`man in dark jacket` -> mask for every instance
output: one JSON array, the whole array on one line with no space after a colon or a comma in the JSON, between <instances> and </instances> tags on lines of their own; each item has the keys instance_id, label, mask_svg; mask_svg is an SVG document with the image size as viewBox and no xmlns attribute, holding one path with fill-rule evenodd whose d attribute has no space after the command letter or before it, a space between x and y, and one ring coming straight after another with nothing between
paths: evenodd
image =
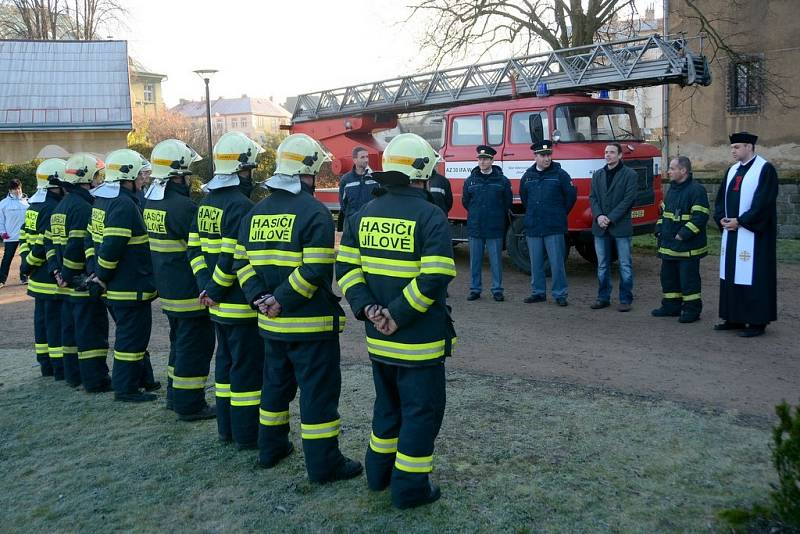
<instances>
[{"instance_id":1,"label":"man in dark jacket","mask_svg":"<svg viewBox=\"0 0 800 534\"><path fill-rule=\"evenodd\" d=\"M495 301L504 301L502 282L502 254L503 240L508 214L512 204L513 197L510 182L503 174L501 168L492 164L496 150L489 146L481 145L477 147L478 159L478 166L473 169L463 186L462 203L468 213L467 224L470 250L471 284L468 301L479 299L482 288L482 279L481 274L484 248L488 248L489 257L492 274L492 293Z\"/></svg>"},{"instance_id":2,"label":"man in dark jacket","mask_svg":"<svg viewBox=\"0 0 800 534\"><path fill-rule=\"evenodd\" d=\"M637 188L637 173L623 164L620 143L611 143L605 147L605 157L607 164L593 174L590 198L593 219L592 230L598 263L597 272L599 288L596 302L590 306L594 309L609 307L612 290L610 275L610 266L612 259L612 247L616 246L620 271L620 282L618 311L625 312L630 311L633 298L633 278L631 248L633 230L631 211L636 198Z\"/></svg>"},{"instance_id":3,"label":"man in dark jacket","mask_svg":"<svg viewBox=\"0 0 800 534\"><path fill-rule=\"evenodd\" d=\"M523 300L527 303L544 302L546 298L546 280L544 258L545 249L550 264L552 276L552 294L559 306L566 306L568 289L564 263L566 250L564 236L567 230L567 216L576 201L577 193L570 177L557 162L552 162L552 143L547 139L531 145L536 163L525 172L520 181L520 198L525 209L524 226L531 264L531 280L532 294Z\"/></svg>"},{"instance_id":4,"label":"man in dark jacket","mask_svg":"<svg viewBox=\"0 0 800 534\"><path fill-rule=\"evenodd\" d=\"M364 205L373 199L373 191L378 185L376 181L372 179L371 173L368 167L368 151L364 148L360 146L354 148L352 152L353 166L352 170L341 177L339 187L340 210L337 223L337 230L342 231L345 219L353 215Z\"/></svg>"},{"instance_id":5,"label":"man in dark jacket","mask_svg":"<svg viewBox=\"0 0 800 534\"><path fill-rule=\"evenodd\" d=\"M708 196L703 186L693 181L691 171L691 162L686 156L679 156L671 161L668 170L670 185L655 232L659 244L658 253L662 260L661 271L661 282L663 293L661 306L650 313L655 317L678 316L681 323L690 323L698 320L702 311L701 282L699 266L701 258L707 255L707 225L710 213Z\"/></svg>"},{"instance_id":6,"label":"man in dark jacket","mask_svg":"<svg viewBox=\"0 0 800 534\"><path fill-rule=\"evenodd\" d=\"M447 216L452 207L453 203L452 189L448 179L434 170L429 181L429 190L433 203L440 207Z\"/></svg>"}]
</instances>

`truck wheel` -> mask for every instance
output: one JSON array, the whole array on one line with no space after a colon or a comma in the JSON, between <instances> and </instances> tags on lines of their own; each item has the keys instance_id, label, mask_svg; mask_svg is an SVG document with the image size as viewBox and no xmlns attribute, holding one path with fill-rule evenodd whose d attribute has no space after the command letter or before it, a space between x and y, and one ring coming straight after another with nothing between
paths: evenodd
<instances>
[{"instance_id":1,"label":"truck wheel","mask_svg":"<svg viewBox=\"0 0 800 534\"><path fill-rule=\"evenodd\" d=\"M524 233L523 222L523 218L515 218L507 230L506 241L506 248L513 263L519 270L527 274L531 274L531 269L529 251ZM569 256L571 246L567 240L565 251L565 264ZM551 277L551 269L545 257L545 272L547 277Z\"/></svg>"},{"instance_id":2,"label":"truck wheel","mask_svg":"<svg viewBox=\"0 0 800 534\"><path fill-rule=\"evenodd\" d=\"M579 241L574 244L580 256L593 265L597 265L597 258L594 246L592 242L584 241Z\"/></svg>"}]
</instances>

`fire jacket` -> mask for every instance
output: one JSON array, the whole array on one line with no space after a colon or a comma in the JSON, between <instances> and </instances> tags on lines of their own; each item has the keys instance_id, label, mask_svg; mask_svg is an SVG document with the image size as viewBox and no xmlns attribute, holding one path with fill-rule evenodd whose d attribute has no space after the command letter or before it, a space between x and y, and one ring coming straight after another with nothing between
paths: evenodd
<instances>
[{"instance_id":1,"label":"fire jacket","mask_svg":"<svg viewBox=\"0 0 800 534\"><path fill-rule=\"evenodd\" d=\"M447 285L456 275L448 221L441 209L427 201L427 191L407 186L388 187L388 193L376 199L347 221L336 263L338 284L348 300L357 319L365 321L367 348L371 359L392 365L407 366L430 365L438 363L451 354L455 333L445 300ZM390 336L382 335L365 316L364 307L374 304L387 308L399 328Z\"/></svg>"},{"instance_id":2,"label":"fire jacket","mask_svg":"<svg viewBox=\"0 0 800 534\"><path fill-rule=\"evenodd\" d=\"M675 260L706 256L708 252L707 241L707 225L710 213L708 196L704 187L700 184L694 181L691 175L681 184L671 183L663 203L661 216L656 223L655 233L659 243L658 254L661 258ZM680 236L681 240L675 237Z\"/></svg>"},{"instance_id":3,"label":"fire jacket","mask_svg":"<svg viewBox=\"0 0 800 534\"><path fill-rule=\"evenodd\" d=\"M56 206L50 217L49 240L46 235L45 243L48 250L48 264L50 272L59 271L68 286L59 289L59 293L66 296L71 300L75 301L89 297L89 291L76 291L75 287L81 277L86 274L85 240L88 234L87 226L90 220L92 207L94 200L88 190L75 185L66 185L62 187L70 193ZM50 249L55 250L51 255Z\"/></svg>"},{"instance_id":4,"label":"fire jacket","mask_svg":"<svg viewBox=\"0 0 800 534\"><path fill-rule=\"evenodd\" d=\"M25 221L21 238L20 254L21 258L21 270L30 276L27 289L27 295L38 298L59 298L59 289L52 274L48 269L45 245L45 235L49 230L51 214L61 200L60 196L48 190L44 202L31 204L25 215Z\"/></svg>"},{"instance_id":5,"label":"fire jacket","mask_svg":"<svg viewBox=\"0 0 800 534\"><path fill-rule=\"evenodd\" d=\"M298 195L279 189L272 190L271 194L254 207L242 221L236 252L236 269L239 282L249 302L265 294L273 295L281 306L281 313L273 319L264 314L258 314L258 324L262 335L269 339L288 341L301 341L335 338L345 328L345 314L332 290L334 259L334 222L328 209L312 195L304 184Z\"/></svg>"},{"instance_id":6,"label":"fire jacket","mask_svg":"<svg viewBox=\"0 0 800 534\"><path fill-rule=\"evenodd\" d=\"M161 303L162 310L166 315L174 317L188 317L208 314L207 309L198 301L199 291L186 252L191 227L197 212L197 205L189 198L189 189L187 185L168 181L165 187L163 200L146 200L143 215L149 238L149 245L156 285Z\"/></svg>"}]
</instances>

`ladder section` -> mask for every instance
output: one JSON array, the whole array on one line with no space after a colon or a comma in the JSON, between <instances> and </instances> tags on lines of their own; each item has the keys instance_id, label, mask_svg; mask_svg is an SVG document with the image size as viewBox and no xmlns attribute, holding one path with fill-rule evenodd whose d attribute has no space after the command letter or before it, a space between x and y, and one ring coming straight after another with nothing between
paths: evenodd
<instances>
[{"instance_id":1,"label":"ladder section","mask_svg":"<svg viewBox=\"0 0 800 534\"><path fill-rule=\"evenodd\" d=\"M659 35L583 46L505 60L448 69L299 95L293 115L293 123L369 113L406 113L520 96L534 96L543 83L551 93L621 89L667 84L692 85L710 85L711 79L707 60L702 54L702 36L688 38L681 36L664 38Z\"/></svg>"}]
</instances>

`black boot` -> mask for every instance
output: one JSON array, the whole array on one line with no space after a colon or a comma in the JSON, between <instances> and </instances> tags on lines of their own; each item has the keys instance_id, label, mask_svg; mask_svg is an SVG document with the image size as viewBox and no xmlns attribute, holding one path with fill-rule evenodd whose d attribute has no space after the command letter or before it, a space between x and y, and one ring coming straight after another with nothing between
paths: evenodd
<instances>
[{"instance_id":1,"label":"black boot","mask_svg":"<svg viewBox=\"0 0 800 534\"><path fill-rule=\"evenodd\" d=\"M430 491L426 497L415 500L402 503L394 503L395 506L400 509L407 509L429 504L430 504L438 500L441 496L441 492L439 487L429 482Z\"/></svg>"},{"instance_id":2,"label":"black boot","mask_svg":"<svg viewBox=\"0 0 800 534\"><path fill-rule=\"evenodd\" d=\"M189 422L202 420L213 419L216 417L216 410L215 406L209 406L207 405L198 411L190 414L178 414L178 420L183 421Z\"/></svg>"},{"instance_id":3,"label":"black boot","mask_svg":"<svg viewBox=\"0 0 800 534\"><path fill-rule=\"evenodd\" d=\"M274 467L282 460L287 457L294 451L294 446L290 441L284 452L271 458L266 461L262 461L260 457L256 463L257 466L266 469L270 469Z\"/></svg>"},{"instance_id":4,"label":"black boot","mask_svg":"<svg viewBox=\"0 0 800 534\"><path fill-rule=\"evenodd\" d=\"M147 393L136 392L134 393L115 393L114 401L137 403L154 401L158 398L155 394Z\"/></svg>"}]
</instances>

